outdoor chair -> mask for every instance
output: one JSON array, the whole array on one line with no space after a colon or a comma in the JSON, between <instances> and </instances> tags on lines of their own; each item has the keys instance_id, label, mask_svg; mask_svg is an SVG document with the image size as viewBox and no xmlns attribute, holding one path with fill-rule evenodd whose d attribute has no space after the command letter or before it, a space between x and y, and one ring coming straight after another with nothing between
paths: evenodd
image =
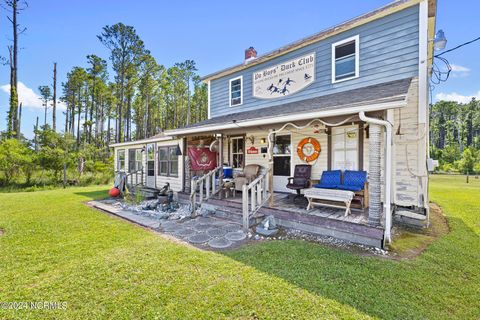
<instances>
[{"instance_id":1,"label":"outdoor chair","mask_svg":"<svg viewBox=\"0 0 480 320\"><path fill-rule=\"evenodd\" d=\"M235 189L238 191L242 191L243 187L243 185L247 185L257 178L258 175L260 170L260 165L254 164L249 164L251 165L246 165L243 170L243 171L235 174L234 179Z\"/></svg>"},{"instance_id":2,"label":"outdoor chair","mask_svg":"<svg viewBox=\"0 0 480 320\"><path fill-rule=\"evenodd\" d=\"M309 188L311 184L310 177L311 179L311 165L307 165L301 164L303 165L296 165L294 171L294 176L288 178L288 184L285 186L290 189L294 190L298 193L293 200L294 201L299 197L301 197L301 190L304 189Z\"/></svg>"}]
</instances>

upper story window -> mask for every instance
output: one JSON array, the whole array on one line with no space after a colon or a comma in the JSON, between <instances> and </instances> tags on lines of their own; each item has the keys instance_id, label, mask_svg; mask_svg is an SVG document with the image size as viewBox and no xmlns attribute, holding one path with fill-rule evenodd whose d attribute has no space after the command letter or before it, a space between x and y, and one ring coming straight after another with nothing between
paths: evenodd
<instances>
[{"instance_id":1,"label":"upper story window","mask_svg":"<svg viewBox=\"0 0 480 320\"><path fill-rule=\"evenodd\" d=\"M243 102L243 96L242 92L243 88L243 77L242 76L232 79L230 79L229 84L229 95L230 93L229 99L230 103L230 107L235 106L241 105Z\"/></svg>"},{"instance_id":2,"label":"upper story window","mask_svg":"<svg viewBox=\"0 0 480 320\"><path fill-rule=\"evenodd\" d=\"M332 83L338 82L346 80L355 78L359 76L359 35L352 37L332 44Z\"/></svg>"}]
</instances>

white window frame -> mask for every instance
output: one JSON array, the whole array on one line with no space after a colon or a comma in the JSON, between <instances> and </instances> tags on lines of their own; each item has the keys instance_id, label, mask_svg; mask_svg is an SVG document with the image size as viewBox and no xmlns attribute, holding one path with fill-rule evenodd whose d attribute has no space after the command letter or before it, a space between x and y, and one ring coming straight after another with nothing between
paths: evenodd
<instances>
[{"instance_id":1,"label":"white window frame","mask_svg":"<svg viewBox=\"0 0 480 320\"><path fill-rule=\"evenodd\" d=\"M229 106L231 107L235 107L239 106L243 104L243 76L238 76L238 77L230 79L229 82ZM240 79L240 103L238 104L232 105L232 82L237 80Z\"/></svg>"},{"instance_id":2,"label":"white window frame","mask_svg":"<svg viewBox=\"0 0 480 320\"><path fill-rule=\"evenodd\" d=\"M347 156L347 151L355 151L356 155L355 162L356 165L355 168L349 169L342 168L341 170L359 170L360 163L359 162L360 144L359 133L359 129L360 131L358 124L353 126L348 126L332 127L332 135L343 135L343 148L335 149L334 137L330 140L332 141L332 145L330 149L331 153L331 166L332 170L339 170L335 165L335 151L344 151L344 162L348 161ZM347 148L346 144L347 134L348 131L352 131L356 133L356 148ZM339 133L340 130L343 133Z\"/></svg>"},{"instance_id":3,"label":"white window frame","mask_svg":"<svg viewBox=\"0 0 480 320\"><path fill-rule=\"evenodd\" d=\"M176 153L177 145L169 145L167 146L158 146L158 176L169 177L178 177L179 173L179 162L178 155L174 154ZM160 159L161 149L166 151L166 159L162 160ZM177 171L177 173L172 173L171 167L172 163L176 163ZM167 172L166 173L161 171L161 164L165 162L167 169L166 167ZM174 151L173 153L175 158L177 159L173 159L171 158L172 152L171 154L172 149Z\"/></svg>"},{"instance_id":4,"label":"white window frame","mask_svg":"<svg viewBox=\"0 0 480 320\"><path fill-rule=\"evenodd\" d=\"M127 164L126 153L126 149L118 149L117 152L117 171L122 172L127 172L127 167L126 169ZM120 152L123 152L123 161L121 160L120 159ZM120 167L122 167L121 164L120 166L121 162L123 162L123 169Z\"/></svg>"},{"instance_id":5,"label":"white window frame","mask_svg":"<svg viewBox=\"0 0 480 320\"><path fill-rule=\"evenodd\" d=\"M140 148L131 148L129 149L128 150L128 172L135 172L141 170L143 170L143 160L142 149ZM130 150L134 150L135 152L135 156L133 160L135 163L135 167L134 171L130 171L130 163L132 159L130 159Z\"/></svg>"},{"instance_id":6,"label":"white window frame","mask_svg":"<svg viewBox=\"0 0 480 320\"><path fill-rule=\"evenodd\" d=\"M354 79L359 77L359 35L355 35L357 36L350 37L346 39L333 43L331 49L331 62L332 68L331 66L332 74L332 83L337 83ZM350 77L337 80L336 79L336 64L335 51L336 47L340 46L351 41L355 41L355 75L354 75Z\"/></svg>"},{"instance_id":7,"label":"white window frame","mask_svg":"<svg viewBox=\"0 0 480 320\"><path fill-rule=\"evenodd\" d=\"M240 169L244 168L245 164L246 152L245 147L246 149L245 137L243 136L239 136L235 137L231 137L230 140L230 154L231 164L234 169ZM234 144L234 140L239 140L242 139L243 141L242 152L233 152ZM242 163L242 167L235 167L233 157L234 159L234 155L242 155L243 159Z\"/></svg>"}]
</instances>

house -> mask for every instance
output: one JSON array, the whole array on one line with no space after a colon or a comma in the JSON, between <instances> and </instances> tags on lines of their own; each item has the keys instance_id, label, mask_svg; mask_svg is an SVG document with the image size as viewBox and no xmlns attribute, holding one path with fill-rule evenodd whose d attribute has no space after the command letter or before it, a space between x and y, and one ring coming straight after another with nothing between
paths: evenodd
<instances>
[{"instance_id":1,"label":"house","mask_svg":"<svg viewBox=\"0 0 480 320\"><path fill-rule=\"evenodd\" d=\"M436 6L436 0L400 0L260 56L252 46L246 50L244 62L208 75L202 79L208 84L208 120L168 131L159 137L115 145L116 170L138 169L129 156L141 159L155 186L169 181L176 192L190 195L192 201L219 210L240 212L246 225L258 214L274 215L281 225L379 247L392 241L392 225L397 222L423 224L428 221L428 174L427 169L428 147L428 84L433 52ZM296 164L311 164L311 179L319 180L323 172L334 170L363 170L368 172L368 208L347 217L318 209L314 214L304 208L292 207L285 194L293 191L286 188L288 177L292 177ZM205 150L216 154L218 164L228 165L238 172L251 163L262 167L258 179L243 187L238 196L223 199L224 175L221 166L200 168L192 165L195 150ZM315 142L304 154L303 146ZM147 152L132 152L136 148Z\"/></svg>"}]
</instances>

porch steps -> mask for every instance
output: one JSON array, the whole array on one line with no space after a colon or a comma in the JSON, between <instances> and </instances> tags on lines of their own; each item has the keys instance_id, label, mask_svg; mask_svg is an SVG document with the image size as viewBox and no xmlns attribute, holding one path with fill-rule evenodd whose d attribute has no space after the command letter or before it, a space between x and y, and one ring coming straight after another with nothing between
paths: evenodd
<instances>
[{"instance_id":1,"label":"porch steps","mask_svg":"<svg viewBox=\"0 0 480 320\"><path fill-rule=\"evenodd\" d=\"M237 223L243 223L242 204L240 203L212 198L202 204L202 208L215 212L215 215L220 218L225 219ZM250 218L249 225L255 225L259 223L266 215L258 213Z\"/></svg>"}]
</instances>

